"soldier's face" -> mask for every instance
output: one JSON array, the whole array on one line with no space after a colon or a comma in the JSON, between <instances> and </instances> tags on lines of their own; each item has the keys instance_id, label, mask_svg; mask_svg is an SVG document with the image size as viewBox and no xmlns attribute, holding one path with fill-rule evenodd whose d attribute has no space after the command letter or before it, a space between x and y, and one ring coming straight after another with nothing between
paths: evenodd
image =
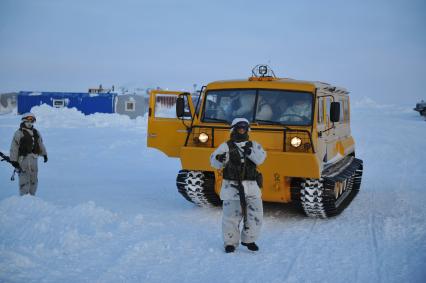
<instances>
[{"instance_id":1,"label":"soldier's face","mask_svg":"<svg viewBox=\"0 0 426 283\"><path fill-rule=\"evenodd\" d=\"M34 127L33 126L33 122L31 121L25 121L24 123L25 127L30 128Z\"/></svg>"},{"instance_id":2,"label":"soldier's face","mask_svg":"<svg viewBox=\"0 0 426 283\"><path fill-rule=\"evenodd\" d=\"M237 132L242 135L243 134L247 133L246 132L246 129L244 128L237 128Z\"/></svg>"}]
</instances>

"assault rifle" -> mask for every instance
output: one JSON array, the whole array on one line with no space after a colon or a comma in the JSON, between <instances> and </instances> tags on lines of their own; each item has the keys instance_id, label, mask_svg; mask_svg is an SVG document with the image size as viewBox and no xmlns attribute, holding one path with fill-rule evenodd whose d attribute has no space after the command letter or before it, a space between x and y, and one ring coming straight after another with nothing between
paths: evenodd
<instances>
[{"instance_id":1,"label":"assault rifle","mask_svg":"<svg viewBox=\"0 0 426 283\"><path fill-rule=\"evenodd\" d=\"M13 167L12 161L11 163L10 158L1 152L0 153L1 161L6 161L6 162L11 164Z\"/></svg>"},{"instance_id":2,"label":"assault rifle","mask_svg":"<svg viewBox=\"0 0 426 283\"><path fill-rule=\"evenodd\" d=\"M231 186L237 189L239 195L241 208L242 209L244 228L246 230L248 229L247 222L247 205L245 193L244 188L242 181L243 181L245 176L244 176L246 169L246 156L244 152L245 151L242 152L244 160L244 163L238 177L237 185L235 185L231 184ZM235 143L231 142L229 144L228 142L229 152L230 156L232 151L237 153L239 157L239 152L241 151Z\"/></svg>"},{"instance_id":3,"label":"assault rifle","mask_svg":"<svg viewBox=\"0 0 426 283\"><path fill-rule=\"evenodd\" d=\"M14 171L12 176L11 179L13 182L14 180L15 173L19 173L18 174L22 172L22 170L20 166L18 164L18 167L15 167L12 161L11 161L9 156L7 156L1 152L0 153L1 160L0 161L5 161L10 164L14 167Z\"/></svg>"}]
</instances>

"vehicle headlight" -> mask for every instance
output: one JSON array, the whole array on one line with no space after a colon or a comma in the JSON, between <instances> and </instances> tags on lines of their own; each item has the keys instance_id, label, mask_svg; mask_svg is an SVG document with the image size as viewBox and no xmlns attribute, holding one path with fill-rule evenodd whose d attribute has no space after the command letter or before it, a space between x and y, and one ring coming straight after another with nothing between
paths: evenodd
<instances>
[{"instance_id":1,"label":"vehicle headlight","mask_svg":"<svg viewBox=\"0 0 426 283\"><path fill-rule=\"evenodd\" d=\"M292 146L296 148L300 146L302 141L301 138L297 137L293 137L290 142Z\"/></svg>"},{"instance_id":2,"label":"vehicle headlight","mask_svg":"<svg viewBox=\"0 0 426 283\"><path fill-rule=\"evenodd\" d=\"M209 137L206 133L200 133L200 136L199 134L198 138L201 143L206 143L208 141Z\"/></svg>"}]
</instances>

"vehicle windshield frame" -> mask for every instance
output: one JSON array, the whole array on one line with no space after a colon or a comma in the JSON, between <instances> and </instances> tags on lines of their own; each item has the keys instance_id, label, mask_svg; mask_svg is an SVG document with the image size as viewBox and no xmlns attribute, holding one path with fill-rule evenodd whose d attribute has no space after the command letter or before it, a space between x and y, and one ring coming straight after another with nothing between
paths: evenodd
<instances>
[{"instance_id":1,"label":"vehicle windshield frame","mask_svg":"<svg viewBox=\"0 0 426 283\"><path fill-rule=\"evenodd\" d=\"M224 122L214 120L218 118L213 118L206 117L206 107L209 93L215 93L223 91L237 91L241 92L246 91L251 92L255 91L255 97L253 107L251 111L253 115L248 120L252 123L256 123L260 125L266 125L299 126L313 126L315 107L315 93L308 91L281 89L257 88L233 88L231 89L216 89L208 90L205 92L201 109L202 109L202 113L200 121L206 123L210 123L223 124ZM309 99L311 109L310 114L310 119L303 123L300 123L288 121L283 121L282 123L278 121L271 120L271 123L267 123L269 122L256 117L258 113L259 93L263 91L274 91L278 92L299 93L304 93L310 96L310 101ZM228 124L229 124L233 121L227 120ZM285 94L281 94L284 96Z\"/></svg>"}]
</instances>

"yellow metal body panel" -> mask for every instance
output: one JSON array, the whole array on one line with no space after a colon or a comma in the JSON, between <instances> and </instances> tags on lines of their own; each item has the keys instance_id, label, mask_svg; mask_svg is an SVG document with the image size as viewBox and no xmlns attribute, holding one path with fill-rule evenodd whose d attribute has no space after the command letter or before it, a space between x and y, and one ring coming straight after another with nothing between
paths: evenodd
<instances>
[{"instance_id":1,"label":"yellow metal body panel","mask_svg":"<svg viewBox=\"0 0 426 283\"><path fill-rule=\"evenodd\" d=\"M355 144L354 140L352 136L349 137L340 141L341 147L342 147L341 152L342 155L345 155L352 152L354 149Z\"/></svg>"},{"instance_id":2,"label":"yellow metal body panel","mask_svg":"<svg viewBox=\"0 0 426 283\"><path fill-rule=\"evenodd\" d=\"M213 169L210 165L210 156L215 149L213 148L188 147L182 147L180 150L180 158L183 169L194 170L209 171L213 171Z\"/></svg>"}]
</instances>

